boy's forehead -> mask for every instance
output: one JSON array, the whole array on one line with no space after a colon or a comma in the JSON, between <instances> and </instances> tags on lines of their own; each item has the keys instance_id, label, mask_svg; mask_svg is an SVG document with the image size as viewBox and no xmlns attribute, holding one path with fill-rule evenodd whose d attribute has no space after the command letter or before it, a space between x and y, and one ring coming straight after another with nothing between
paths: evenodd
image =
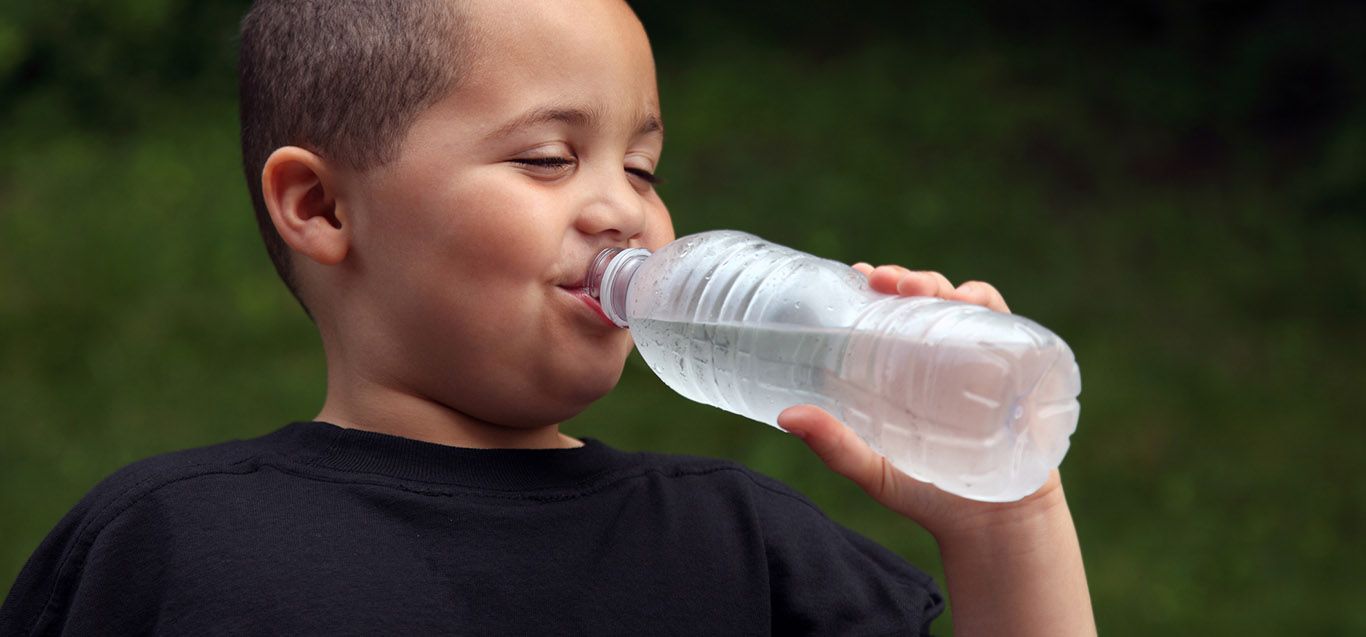
<instances>
[{"instance_id":1,"label":"boy's forehead","mask_svg":"<svg viewBox=\"0 0 1366 637\"><path fill-rule=\"evenodd\" d=\"M643 26L629 5L623 0L558 0L547 2L510 2L506 0L464 0L462 12L467 25L484 36L478 44L490 45L501 36L553 35L557 33L562 37L572 37L577 34L615 40L647 39ZM535 42L525 41L524 46Z\"/></svg>"},{"instance_id":2,"label":"boy's forehead","mask_svg":"<svg viewBox=\"0 0 1366 637\"><path fill-rule=\"evenodd\" d=\"M576 127L602 127L607 118L602 109L589 105L580 105L569 102L554 102L536 106L517 114L513 114L510 118L491 128L483 136L484 142L495 142L521 130L549 123L560 123ZM662 139L664 130L662 121L656 105L651 104L637 110L630 118L634 123L632 130L633 136L656 134Z\"/></svg>"},{"instance_id":3,"label":"boy's forehead","mask_svg":"<svg viewBox=\"0 0 1366 637\"><path fill-rule=\"evenodd\" d=\"M624 0L557 0L549 2L509 2L505 0L476 0L467 16L472 56L488 71L514 63L531 61L544 66L556 67L563 61L560 56L585 55L607 57L628 51L652 63L649 41L642 24Z\"/></svg>"},{"instance_id":4,"label":"boy's forehead","mask_svg":"<svg viewBox=\"0 0 1366 637\"><path fill-rule=\"evenodd\" d=\"M469 3L467 16L470 68L451 96L449 105L467 114L479 113L476 136L488 142L537 125L555 122L581 127L627 126L634 135L655 134L661 137L663 131L650 44L639 21L623 0L558 0L554 2L519 3L502 0L476 0Z\"/></svg>"}]
</instances>

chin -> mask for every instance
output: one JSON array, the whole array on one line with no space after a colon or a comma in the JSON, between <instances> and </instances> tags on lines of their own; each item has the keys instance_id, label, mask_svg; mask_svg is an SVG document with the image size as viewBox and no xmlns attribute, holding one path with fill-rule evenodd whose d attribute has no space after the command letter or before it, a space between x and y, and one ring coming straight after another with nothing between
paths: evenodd
<instances>
[{"instance_id":1,"label":"chin","mask_svg":"<svg viewBox=\"0 0 1366 637\"><path fill-rule=\"evenodd\" d=\"M606 395L611 388L609 387L603 392L584 392L571 399L556 400L554 404L539 405L534 411L528 411L498 419L499 424L524 428L531 428L563 423L572 419L584 411L595 401Z\"/></svg>"},{"instance_id":2,"label":"chin","mask_svg":"<svg viewBox=\"0 0 1366 637\"><path fill-rule=\"evenodd\" d=\"M569 401L580 404L579 412L585 409L592 403L604 397L614 389L620 380L624 368L624 364L615 368L613 373L585 374L578 379L570 393Z\"/></svg>"},{"instance_id":3,"label":"chin","mask_svg":"<svg viewBox=\"0 0 1366 637\"><path fill-rule=\"evenodd\" d=\"M527 395L514 410L502 410L501 414L491 416L488 420L508 426L527 428L543 426L565 422L585 411L591 404L607 395L618 384L624 365L608 370L579 368L564 377L570 379L553 388L542 384L539 397L533 400Z\"/></svg>"}]
</instances>

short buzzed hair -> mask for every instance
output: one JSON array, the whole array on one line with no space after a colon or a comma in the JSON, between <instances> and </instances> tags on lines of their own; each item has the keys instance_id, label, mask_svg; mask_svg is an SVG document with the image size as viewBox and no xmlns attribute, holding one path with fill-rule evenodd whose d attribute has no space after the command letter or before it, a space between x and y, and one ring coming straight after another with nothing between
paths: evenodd
<instances>
[{"instance_id":1,"label":"short buzzed hair","mask_svg":"<svg viewBox=\"0 0 1366 637\"><path fill-rule=\"evenodd\" d=\"M275 229L263 199L261 177L264 165L271 152L283 146L299 146L341 166L361 170L392 162L416 116L456 87L474 47L459 44L469 33L462 23L466 14L454 0L256 0L241 22L239 68L240 127L244 169L259 229L272 262L287 287L311 317L291 268L290 249Z\"/></svg>"}]
</instances>

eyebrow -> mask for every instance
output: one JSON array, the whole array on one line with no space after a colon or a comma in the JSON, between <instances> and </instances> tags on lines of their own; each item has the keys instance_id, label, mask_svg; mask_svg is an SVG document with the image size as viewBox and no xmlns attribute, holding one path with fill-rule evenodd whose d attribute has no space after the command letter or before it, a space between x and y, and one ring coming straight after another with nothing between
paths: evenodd
<instances>
[{"instance_id":1,"label":"eyebrow","mask_svg":"<svg viewBox=\"0 0 1366 637\"><path fill-rule=\"evenodd\" d=\"M597 109L558 105L547 105L531 109L500 126L485 137L485 141L492 141L509 135L520 129L550 122L559 122L573 126L593 126L604 119L602 113ZM638 117L637 136L657 132L663 137L664 129L660 116L651 112L646 112Z\"/></svg>"}]
</instances>

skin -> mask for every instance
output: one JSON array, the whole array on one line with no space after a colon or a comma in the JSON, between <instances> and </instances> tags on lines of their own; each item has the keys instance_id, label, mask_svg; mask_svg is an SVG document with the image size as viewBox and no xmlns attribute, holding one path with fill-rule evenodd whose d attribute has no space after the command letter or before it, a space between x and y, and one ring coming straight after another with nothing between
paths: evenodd
<instances>
[{"instance_id":1,"label":"skin","mask_svg":"<svg viewBox=\"0 0 1366 637\"><path fill-rule=\"evenodd\" d=\"M340 169L301 148L280 148L266 161L263 191L277 229L298 254L297 273L321 333L328 364L328 391L318 420L456 446L538 448L579 446L580 442L559 433L559 423L575 415L616 386L632 344L629 333L606 324L570 291L598 252L609 246L658 248L675 238L668 211L645 176L654 172L662 153L663 130L641 132L644 121L660 118L652 55L642 27L626 6L610 2L578 4L484 2L472 6L473 28L484 40L482 49L499 53L476 62L464 85L417 117L395 161L359 174ZM505 136L489 137L520 116L550 106L594 113L592 121L548 121L519 127Z\"/></svg>"},{"instance_id":2,"label":"skin","mask_svg":"<svg viewBox=\"0 0 1366 637\"><path fill-rule=\"evenodd\" d=\"M559 432L559 425L616 386L632 344L628 332L609 325L572 291L599 250L611 246L658 248L675 238L669 213L647 178L660 163L664 132L642 124L661 116L648 37L628 6L616 0L581 2L471 2L470 17L484 52L461 87L417 117L393 163L360 172L343 169L300 147L283 147L273 152L262 172L263 193L276 228L295 253L294 270L319 328L327 360L327 397L316 419L440 444L481 448L563 448L583 444ZM779 424L799 437L834 471L855 481L882 505L925 526L940 542L957 632L965 635L1095 633L1079 547L1057 473L1034 495L1013 504L984 504L952 496L895 470L834 418L814 406L795 406L781 414ZM876 290L891 294L939 296L1009 312L1000 294L989 283L969 282L955 288L939 273L857 264ZM489 138L520 115L549 107L577 109L594 115L582 120L564 117L517 127L505 136Z\"/></svg>"}]
</instances>

